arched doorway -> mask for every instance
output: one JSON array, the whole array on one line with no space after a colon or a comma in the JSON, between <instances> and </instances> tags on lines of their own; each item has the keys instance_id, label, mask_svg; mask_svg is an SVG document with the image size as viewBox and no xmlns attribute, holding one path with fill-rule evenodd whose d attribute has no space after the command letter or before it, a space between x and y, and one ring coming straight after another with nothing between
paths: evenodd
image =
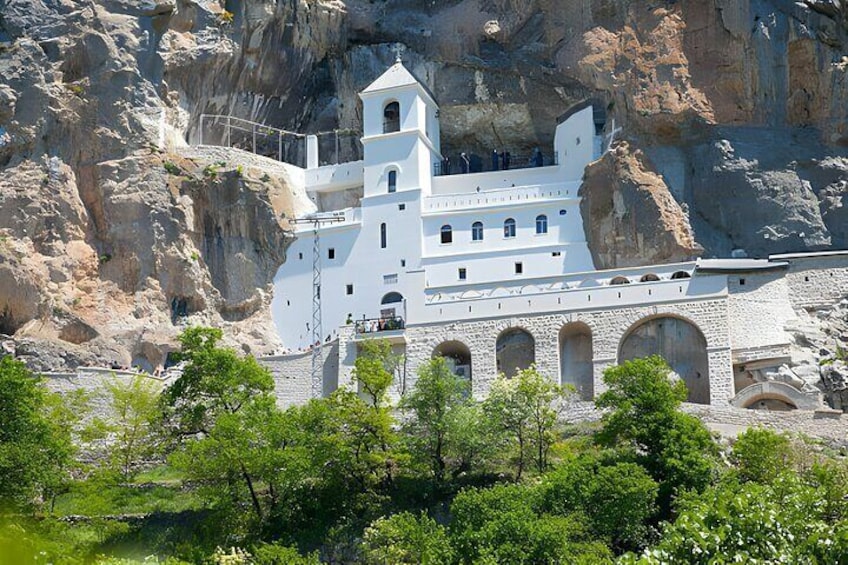
<instances>
[{"instance_id":1,"label":"arched doorway","mask_svg":"<svg viewBox=\"0 0 848 565\"><path fill-rule=\"evenodd\" d=\"M446 360L452 371L457 375L470 381L472 377L472 368L471 353L468 347L464 343L457 341L446 341L439 344L434 350L432 356L433 358L442 357Z\"/></svg>"},{"instance_id":2,"label":"arched doorway","mask_svg":"<svg viewBox=\"0 0 848 565\"><path fill-rule=\"evenodd\" d=\"M575 322L564 325L559 332L560 374L561 385L573 385L582 400L591 400L593 396L593 358L591 329L585 324L581 322Z\"/></svg>"},{"instance_id":3,"label":"arched doorway","mask_svg":"<svg viewBox=\"0 0 848 565\"><path fill-rule=\"evenodd\" d=\"M387 319L405 316L404 315L403 296L397 292L390 292L382 296L380 314L381 312L381 318Z\"/></svg>"},{"instance_id":4,"label":"arched doorway","mask_svg":"<svg viewBox=\"0 0 848 565\"><path fill-rule=\"evenodd\" d=\"M710 401L709 374L709 366L706 348L706 340L700 330L692 323L682 319L668 316L661 316L640 321L627 332L621 342L618 359L619 362L656 354L662 356L668 363L672 369L686 384L688 391L688 401L708 405Z\"/></svg>"},{"instance_id":5,"label":"arched doorway","mask_svg":"<svg viewBox=\"0 0 848 565\"><path fill-rule=\"evenodd\" d=\"M506 378L511 378L521 370L528 369L535 361L535 341L532 335L524 329L518 328L508 328L500 333L496 342L496 364L498 372L505 374Z\"/></svg>"}]
</instances>

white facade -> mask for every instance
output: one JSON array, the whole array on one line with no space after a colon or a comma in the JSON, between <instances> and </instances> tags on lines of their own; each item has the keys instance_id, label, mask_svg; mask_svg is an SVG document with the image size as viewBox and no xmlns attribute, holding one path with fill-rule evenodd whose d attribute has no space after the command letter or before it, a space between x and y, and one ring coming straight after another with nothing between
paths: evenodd
<instances>
[{"instance_id":1,"label":"white facade","mask_svg":"<svg viewBox=\"0 0 848 565\"><path fill-rule=\"evenodd\" d=\"M321 306L324 338L334 338L349 319L358 321L402 318L405 325L428 323L442 315L443 309L427 308L448 296L507 292L506 288L546 285L567 275L592 272L593 266L584 233L577 194L585 166L597 156L592 107L582 108L556 127L554 149L559 160L557 165L441 176L434 174L444 158L440 153L438 107L429 92L398 62L360 94L363 102L363 161L317 168L315 158L305 173L306 189L319 209L316 218L338 215L342 221L317 224L321 254ZM313 225L300 225L275 280L272 314L284 345L293 351L309 348L312 338ZM475 316L500 316L504 304L495 301L477 301ZM358 201L359 206L340 209L335 204Z\"/></svg>"}]
</instances>

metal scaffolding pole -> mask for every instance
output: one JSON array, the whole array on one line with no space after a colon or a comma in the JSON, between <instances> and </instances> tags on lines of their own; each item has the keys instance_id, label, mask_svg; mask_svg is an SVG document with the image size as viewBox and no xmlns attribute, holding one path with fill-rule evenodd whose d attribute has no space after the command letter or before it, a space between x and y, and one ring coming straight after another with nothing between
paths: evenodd
<instances>
[{"instance_id":1,"label":"metal scaffolding pole","mask_svg":"<svg viewBox=\"0 0 848 565\"><path fill-rule=\"evenodd\" d=\"M290 220L294 224L311 224L312 228L313 247L312 278L312 307L311 340L312 351L311 362L311 386L313 398L320 398L323 393L323 372L322 368L324 339L322 326L321 293L321 261L320 226L325 223L337 223L344 222L344 214L337 213L329 215L321 216L314 215Z\"/></svg>"}]
</instances>

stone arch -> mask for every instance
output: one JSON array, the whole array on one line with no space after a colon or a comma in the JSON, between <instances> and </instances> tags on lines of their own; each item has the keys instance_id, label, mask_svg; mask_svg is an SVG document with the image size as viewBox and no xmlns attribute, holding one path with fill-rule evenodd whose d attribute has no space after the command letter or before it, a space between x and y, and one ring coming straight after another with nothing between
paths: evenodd
<instances>
[{"instance_id":1,"label":"stone arch","mask_svg":"<svg viewBox=\"0 0 848 565\"><path fill-rule=\"evenodd\" d=\"M815 410L821 407L822 403L819 395L813 396L805 394L789 384L777 381L765 381L748 386L741 391L730 401L731 405L741 408L777 411L785 411L798 409L807 410Z\"/></svg>"},{"instance_id":2,"label":"stone arch","mask_svg":"<svg viewBox=\"0 0 848 565\"><path fill-rule=\"evenodd\" d=\"M513 377L518 371L527 369L535 363L535 339L529 331L519 327L509 327L500 332L496 340L496 363L497 371L505 374L507 378Z\"/></svg>"},{"instance_id":3,"label":"stone arch","mask_svg":"<svg viewBox=\"0 0 848 565\"><path fill-rule=\"evenodd\" d=\"M706 337L696 324L681 317L663 314L642 319L633 324L624 334L619 344L618 362L658 354L666 360L672 369L686 384L688 391L688 401L703 404L710 404L709 366Z\"/></svg>"},{"instance_id":4,"label":"stone arch","mask_svg":"<svg viewBox=\"0 0 848 565\"><path fill-rule=\"evenodd\" d=\"M463 342L456 340L450 340L442 342L434 348L431 358L441 357L445 358L454 373L470 381L472 377L472 356L469 347Z\"/></svg>"},{"instance_id":5,"label":"stone arch","mask_svg":"<svg viewBox=\"0 0 848 565\"><path fill-rule=\"evenodd\" d=\"M400 103L396 100L391 100L386 102L383 108L383 133L388 133L400 131Z\"/></svg>"},{"instance_id":6,"label":"stone arch","mask_svg":"<svg viewBox=\"0 0 848 565\"><path fill-rule=\"evenodd\" d=\"M558 335L560 367L560 384L574 386L581 400L591 400L593 396L593 349L591 328L583 322L571 322L562 326Z\"/></svg>"}]
</instances>

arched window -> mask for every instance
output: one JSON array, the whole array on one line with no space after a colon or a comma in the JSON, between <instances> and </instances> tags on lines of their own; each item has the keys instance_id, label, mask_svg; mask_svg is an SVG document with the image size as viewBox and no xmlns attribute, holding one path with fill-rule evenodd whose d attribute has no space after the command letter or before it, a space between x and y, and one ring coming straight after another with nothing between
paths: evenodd
<instances>
[{"instance_id":1,"label":"arched window","mask_svg":"<svg viewBox=\"0 0 848 565\"><path fill-rule=\"evenodd\" d=\"M388 172L388 193L392 193L396 192L397 184L397 171L393 170Z\"/></svg>"},{"instance_id":2,"label":"arched window","mask_svg":"<svg viewBox=\"0 0 848 565\"><path fill-rule=\"evenodd\" d=\"M546 215L538 215L535 220L536 224L536 234L544 234L548 233L548 220Z\"/></svg>"},{"instance_id":3,"label":"arched window","mask_svg":"<svg viewBox=\"0 0 848 565\"><path fill-rule=\"evenodd\" d=\"M452 243L452 227L449 225L443 225L440 230L441 238L441 244L448 244Z\"/></svg>"},{"instance_id":4,"label":"arched window","mask_svg":"<svg viewBox=\"0 0 848 565\"><path fill-rule=\"evenodd\" d=\"M678 271L674 273L673 273L670 278L674 280L687 278L691 278L691 276L688 272L684 271Z\"/></svg>"},{"instance_id":5,"label":"arched window","mask_svg":"<svg viewBox=\"0 0 848 565\"><path fill-rule=\"evenodd\" d=\"M479 221L472 223L472 241L482 241L484 232L483 229L483 223Z\"/></svg>"},{"instance_id":6,"label":"arched window","mask_svg":"<svg viewBox=\"0 0 848 565\"><path fill-rule=\"evenodd\" d=\"M383 133L388 133L400 131L400 109L398 101L394 101L387 104L384 109Z\"/></svg>"},{"instance_id":7,"label":"arched window","mask_svg":"<svg viewBox=\"0 0 848 565\"><path fill-rule=\"evenodd\" d=\"M504 238L512 238L516 236L516 224L515 219L509 218L504 221Z\"/></svg>"},{"instance_id":8,"label":"arched window","mask_svg":"<svg viewBox=\"0 0 848 565\"><path fill-rule=\"evenodd\" d=\"M400 293L396 292L389 292L382 297L381 301L381 305L393 304L403 302L403 297Z\"/></svg>"},{"instance_id":9,"label":"arched window","mask_svg":"<svg viewBox=\"0 0 848 565\"><path fill-rule=\"evenodd\" d=\"M387 247L387 227L386 223L381 223L380 230L380 247L384 249Z\"/></svg>"}]
</instances>

